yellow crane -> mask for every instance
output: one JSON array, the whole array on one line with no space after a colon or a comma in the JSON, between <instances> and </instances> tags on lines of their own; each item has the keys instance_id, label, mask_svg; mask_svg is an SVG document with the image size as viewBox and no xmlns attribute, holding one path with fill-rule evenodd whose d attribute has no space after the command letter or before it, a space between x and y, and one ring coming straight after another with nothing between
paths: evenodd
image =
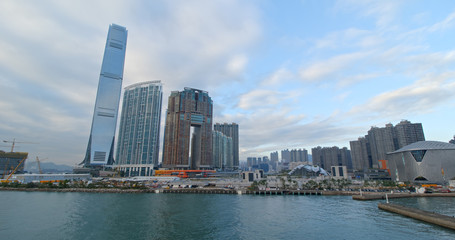
<instances>
[{"instance_id":1,"label":"yellow crane","mask_svg":"<svg viewBox=\"0 0 455 240\"><path fill-rule=\"evenodd\" d=\"M36 159L38 167L39 173L42 174L42 171L40 165L40 161L48 159L48 158L42 159L40 160L37 155L36 158Z\"/></svg>"},{"instance_id":2,"label":"yellow crane","mask_svg":"<svg viewBox=\"0 0 455 240\"><path fill-rule=\"evenodd\" d=\"M13 138L13 141L3 140L4 143L10 143L12 144L11 148L11 152L14 152L14 148L16 143L20 143L31 144L38 144L34 142L19 142L15 140L17 139Z\"/></svg>"},{"instance_id":3,"label":"yellow crane","mask_svg":"<svg viewBox=\"0 0 455 240\"><path fill-rule=\"evenodd\" d=\"M10 174L6 180L4 181L8 182L8 181L11 177L17 170L21 164L25 161L27 157L24 157L16 167Z\"/></svg>"}]
</instances>

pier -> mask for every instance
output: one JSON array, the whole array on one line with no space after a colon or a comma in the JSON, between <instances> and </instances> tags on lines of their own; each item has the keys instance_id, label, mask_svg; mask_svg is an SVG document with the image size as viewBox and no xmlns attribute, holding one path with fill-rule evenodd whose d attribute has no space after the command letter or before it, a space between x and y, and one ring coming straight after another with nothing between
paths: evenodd
<instances>
[{"instance_id":1,"label":"pier","mask_svg":"<svg viewBox=\"0 0 455 240\"><path fill-rule=\"evenodd\" d=\"M379 209L399 214L404 216L423 221L429 223L441 226L447 228L455 230L455 218L448 216L436 213L413 208L406 207L401 205L386 203L379 203L378 206Z\"/></svg>"},{"instance_id":2,"label":"pier","mask_svg":"<svg viewBox=\"0 0 455 240\"><path fill-rule=\"evenodd\" d=\"M389 199L396 198L401 198L422 197L455 197L455 193L391 193L371 194L364 194L366 193L359 195L353 195L353 200L367 201L368 200L377 200L386 199L386 194Z\"/></svg>"}]
</instances>

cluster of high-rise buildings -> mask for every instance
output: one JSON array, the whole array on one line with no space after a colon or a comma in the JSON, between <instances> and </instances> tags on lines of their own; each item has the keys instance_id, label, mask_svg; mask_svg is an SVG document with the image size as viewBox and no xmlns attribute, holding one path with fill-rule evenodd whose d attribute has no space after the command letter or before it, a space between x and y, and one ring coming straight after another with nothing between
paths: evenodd
<instances>
[{"instance_id":1,"label":"cluster of high-rise buildings","mask_svg":"<svg viewBox=\"0 0 455 240\"><path fill-rule=\"evenodd\" d=\"M241 169L250 170L261 169L265 172L286 170L303 163L309 163L309 155L307 149L294 149L290 150L286 149L281 151L281 162L280 160L278 151L270 153L270 159L268 156L260 157L248 157L246 164Z\"/></svg>"},{"instance_id":2,"label":"cluster of high-rise buildings","mask_svg":"<svg viewBox=\"0 0 455 240\"><path fill-rule=\"evenodd\" d=\"M372 127L364 137L361 137L354 141L350 141L352 160L352 167L356 170L363 170L371 168L379 168L380 167L381 160L386 160L386 154L397 150L412 143L420 141L425 141L425 138L422 125L421 123L412 123L406 120L402 120L401 122L394 126L390 123L382 128L376 127Z\"/></svg>"},{"instance_id":3,"label":"cluster of high-rise buildings","mask_svg":"<svg viewBox=\"0 0 455 240\"><path fill-rule=\"evenodd\" d=\"M169 97L166 114L161 164L159 160L160 144L160 127L162 107L163 89L161 81L147 81L128 86L124 89L118 136L115 142L115 134L120 102L127 37L127 31L124 27L112 24L109 29L99 81L90 135L86 155L83 162L85 167L113 166L127 175L150 176L157 167L180 170L234 170L239 168L239 126L235 123L213 123L213 102L207 91L193 88L186 88L182 91L172 91ZM365 136L350 142L351 149L334 147L313 147L311 156L306 149L281 150L281 162L278 157L278 151L270 153L270 157L248 157L243 169L262 169L266 172L292 168L300 164L312 163L328 170L342 166L354 171L364 171L368 169L384 168L386 155L412 143L425 140L422 124L404 120L394 126L389 124L382 128L372 127ZM114 146L116 142L116 150L114 159Z\"/></svg>"},{"instance_id":4,"label":"cluster of high-rise buildings","mask_svg":"<svg viewBox=\"0 0 455 240\"><path fill-rule=\"evenodd\" d=\"M115 142L115 133L120 101L126 47L127 31L124 27L112 24L109 29L100 76L91 129L87 150L83 163L85 168L111 166L123 172L127 176L149 176L153 174L153 169L160 167L159 159L160 141L160 124L161 120L163 89L161 81L147 81L127 86L124 90L118 135ZM170 169L192 170L213 169L233 170L239 167L239 126L235 123L213 124L213 102L207 91L191 88L186 88L182 91L173 91L169 97L164 134L164 142L162 154L162 167ZM114 145L116 141L116 153L114 159Z\"/></svg>"},{"instance_id":5,"label":"cluster of high-rise buildings","mask_svg":"<svg viewBox=\"0 0 455 240\"><path fill-rule=\"evenodd\" d=\"M342 167L351 172L367 172L373 169L381 169L386 170L387 166L387 162L386 155L412 143L421 141L425 141L423 129L421 123L412 123L406 120L403 120L394 126L390 123L381 128L379 127L372 127L364 137L360 137L358 140L350 142L350 151L347 147L340 148L336 146L330 147L324 147L318 146L311 149L311 156L306 149L290 149L281 150L281 160L277 151L270 153L270 161L267 162L261 161L261 158L248 157L245 169L269 169L278 171L288 169L292 169L303 164L312 164L321 167L329 172ZM263 166L264 162L268 165L267 168Z\"/></svg>"},{"instance_id":6,"label":"cluster of high-rise buildings","mask_svg":"<svg viewBox=\"0 0 455 240\"><path fill-rule=\"evenodd\" d=\"M350 151L346 147L342 148L336 147L337 146L331 147L323 147L317 146L319 147L312 148L312 154L313 164L320 166L324 169L329 170L333 166L346 166L349 170L351 167L351 156Z\"/></svg>"}]
</instances>

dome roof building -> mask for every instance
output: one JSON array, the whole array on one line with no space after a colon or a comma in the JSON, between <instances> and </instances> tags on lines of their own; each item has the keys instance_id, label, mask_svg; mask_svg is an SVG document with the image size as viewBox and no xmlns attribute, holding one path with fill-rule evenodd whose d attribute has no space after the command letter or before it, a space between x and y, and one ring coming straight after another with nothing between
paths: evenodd
<instances>
[{"instance_id":1,"label":"dome roof building","mask_svg":"<svg viewBox=\"0 0 455 240\"><path fill-rule=\"evenodd\" d=\"M443 183L455 177L455 145L443 142L433 141L420 141L408 145L393 152L387 153L387 158L391 174L392 180L399 181L438 183Z\"/></svg>"}]
</instances>

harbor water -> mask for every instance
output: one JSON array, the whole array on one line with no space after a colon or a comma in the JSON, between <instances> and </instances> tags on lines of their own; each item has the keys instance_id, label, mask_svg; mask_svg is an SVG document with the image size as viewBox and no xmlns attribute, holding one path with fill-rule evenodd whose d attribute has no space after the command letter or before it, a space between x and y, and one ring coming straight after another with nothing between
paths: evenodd
<instances>
[{"instance_id":1,"label":"harbor water","mask_svg":"<svg viewBox=\"0 0 455 240\"><path fill-rule=\"evenodd\" d=\"M455 239L455 231L450 230L391 213L379 210L377 206L378 201L355 201L349 196L279 196L192 194L141 194L29 192L0 191L0 239L186 239ZM453 198L412 198L408 199L394 199L390 202L436 212L451 216L455 216L455 203Z\"/></svg>"}]
</instances>

